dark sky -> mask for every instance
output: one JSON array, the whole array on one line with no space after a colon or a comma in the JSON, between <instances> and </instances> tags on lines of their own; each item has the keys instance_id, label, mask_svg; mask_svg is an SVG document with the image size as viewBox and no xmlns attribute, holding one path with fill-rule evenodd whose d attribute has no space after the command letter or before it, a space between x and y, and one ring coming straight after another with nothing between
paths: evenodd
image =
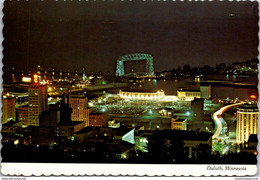
<instances>
[{"instance_id":1,"label":"dark sky","mask_svg":"<svg viewBox=\"0 0 260 180\"><path fill-rule=\"evenodd\" d=\"M200 66L206 64L213 65L224 62L244 61L258 56L258 6L257 2L178 2L130 1L97 1L93 2L79 1L28 1L4 1L4 58L5 70L15 64L16 69L30 68L34 65L40 64L44 67L52 68L75 69L81 70L84 65L88 71L99 71L115 73L116 63L118 56L130 53L141 52L150 53L154 58L154 65L155 71L169 70L187 64L194 66ZM229 13L234 14L232 18Z\"/></svg>"}]
</instances>

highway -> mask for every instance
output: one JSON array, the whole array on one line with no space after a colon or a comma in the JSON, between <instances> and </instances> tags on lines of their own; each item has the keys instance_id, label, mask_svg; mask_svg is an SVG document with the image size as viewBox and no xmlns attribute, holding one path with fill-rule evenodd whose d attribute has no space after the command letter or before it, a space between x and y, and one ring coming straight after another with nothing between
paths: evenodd
<instances>
[{"instance_id":1,"label":"highway","mask_svg":"<svg viewBox=\"0 0 260 180\"><path fill-rule=\"evenodd\" d=\"M227 129L227 125L225 120L221 117L222 114L230 108L234 106L238 106L243 104L246 102L240 102L242 103L238 103L225 106L221 108L213 114L213 119L217 128L215 128L216 130L213 136L213 139L218 138L226 133Z\"/></svg>"}]
</instances>

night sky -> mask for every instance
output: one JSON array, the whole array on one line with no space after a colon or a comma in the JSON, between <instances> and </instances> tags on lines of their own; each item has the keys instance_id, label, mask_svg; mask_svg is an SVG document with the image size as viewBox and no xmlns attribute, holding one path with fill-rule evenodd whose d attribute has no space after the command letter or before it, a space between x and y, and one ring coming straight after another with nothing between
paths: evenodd
<instances>
[{"instance_id":1,"label":"night sky","mask_svg":"<svg viewBox=\"0 0 260 180\"><path fill-rule=\"evenodd\" d=\"M224 62L228 63L247 60L258 56L258 7L257 2L168 2L141 1L135 2L127 1L97 1L93 2L79 1L28 1L20 1L5 1L4 14L4 58L5 72L14 65L17 70L26 69L39 64L43 67L68 69L73 70L77 69L81 71L83 66L87 68L87 72L98 71L115 73L117 56L131 53L142 52L151 54L154 58L154 69L158 72L189 64L193 67L207 64L212 65ZM230 16L231 12L234 16Z\"/></svg>"}]
</instances>

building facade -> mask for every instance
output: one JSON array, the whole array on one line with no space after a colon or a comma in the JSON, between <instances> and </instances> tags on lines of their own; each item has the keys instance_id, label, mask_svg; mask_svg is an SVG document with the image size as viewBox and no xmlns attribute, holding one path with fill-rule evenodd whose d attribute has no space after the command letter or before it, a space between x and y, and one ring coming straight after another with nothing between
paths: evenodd
<instances>
[{"instance_id":1,"label":"building facade","mask_svg":"<svg viewBox=\"0 0 260 180\"><path fill-rule=\"evenodd\" d=\"M187 120L186 118L182 118L176 117L178 118L172 118L171 121L171 129L174 130L187 130Z\"/></svg>"},{"instance_id":2,"label":"building facade","mask_svg":"<svg viewBox=\"0 0 260 180\"><path fill-rule=\"evenodd\" d=\"M11 96L7 95L4 95L2 100L3 104L2 113L3 111L2 120L2 124L4 124L10 121L14 121L16 120L15 115L15 98Z\"/></svg>"},{"instance_id":3,"label":"building facade","mask_svg":"<svg viewBox=\"0 0 260 180\"><path fill-rule=\"evenodd\" d=\"M201 94L200 96L200 91L198 90L177 90L177 96L179 100L184 101L191 101L195 99L193 98L200 98Z\"/></svg>"},{"instance_id":4,"label":"building facade","mask_svg":"<svg viewBox=\"0 0 260 180\"><path fill-rule=\"evenodd\" d=\"M105 114L101 114L98 113L94 114L90 114L89 119L89 126L103 127L107 127L108 125L108 116Z\"/></svg>"},{"instance_id":5,"label":"building facade","mask_svg":"<svg viewBox=\"0 0 260 180\"><path fill-rule=\"evenodd\" d=\"M24 105L26 106L22 106L18 107L18 121L22 123L23 126L27 126L28 124L28 105Z\"/></svg>"},{"instance_id":6,"label":"building facade","mask_svg":"<svg viewBox=\"0 0 260 180\"><path fill-rule=\"evenodd\" d=\"M74 121L86 121L88 118L88 114L86 109L87 107L88 101L86 97L84 96L70 96L69 100L70 104L70 106L72 109L72 115L71 120Z\"/></svg>"},{"instance_id":7,"label":"building facade","mask_svg":"<svg viewBox=\"0 0 260 180\"><path fill-rule=\"evenodd\" d=\"M119 96L120 98L127 99L144 100L158 100L164 98L165 94L164 95L164 91L161 90L156 92L135 92L121 91L120 89Z\"/></svg>"},{"instance_id":8,"label":"building facade","mask_svg":"<svg viewBox=\"0 0 260 180\"><path fill-rule=\"evenodd\" d=\"M201 98L207 99L211 98L211 85L207 86L200 86L200 90Z\"/></svg>"},{"instance_id":9,"label":"building facade","mask_svg":"<svg viewBox=\"0 0 260 180\"><path fill-rule=\"evenodd\" d=\"M47 86L41 86L37 84L34 84L30 86L28 90L28 125L31 126L39 126L39 115L44 111L48 109L48 105L47 100L48 102L47 95Z\"/></svg>"},{"instance_id":10,"label":"building facade","mask_svg":"<svg viewBox=\"0 0 260 180\"><path fill-rule=\"evenodd\" d=\"M237 117L236 136L236 141L238 144L249 141L248 140L250 135L253 134L257 134L258 130L257 119L258 121L259 110L257 106L253 105L243 105L237 109Z\"/></svg>"},{"instance_id":11,"label":"building facade","mask_svg":"<svg viewBox=\"0 0 260 180\"><path fill-rule=\"evenodd\" d=\"M200 98L202 99L194 98L193 102L192 100L191 103L191 110L193 115L196 116L203 116L204 110L203 112L204 104L204 99Z\"/></svg>"}]
</instances>

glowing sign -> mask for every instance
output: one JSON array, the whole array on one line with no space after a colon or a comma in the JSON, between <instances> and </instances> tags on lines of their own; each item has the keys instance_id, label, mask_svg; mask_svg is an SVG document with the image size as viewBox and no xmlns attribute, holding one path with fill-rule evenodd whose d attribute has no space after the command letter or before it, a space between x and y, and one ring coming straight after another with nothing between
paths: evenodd
<instances>
[{"instance_id":1,"label":"glowing sign","mask_svg":"<svg viewBox=\"0 0 260 180\"><path fill-rule=\"evenodd\" d=\"M38 75L36 74L34 74L33 79L34 79L34 83L38 84L39 82Z\"/></svg>"},{"instance_id":2,"label":"glowing sign","mask_svg":"<svg viewBox=\"0 0 260 180\"><path fill-rule=\"evenodd\" d=\"M252 99L256 99L256 96L254 95L250 95L251 100Z\"/></svg>"},{"instance_id":3,"label":"glowing sign","mask_svg":"<svg viewBox=\"0 0 260 180\"><path fill-rule=\"evenodd\" d=\"M29 77L22 77L22 82L31 83L31 79L33 78Z\"/></svg>"}]
</instances>

